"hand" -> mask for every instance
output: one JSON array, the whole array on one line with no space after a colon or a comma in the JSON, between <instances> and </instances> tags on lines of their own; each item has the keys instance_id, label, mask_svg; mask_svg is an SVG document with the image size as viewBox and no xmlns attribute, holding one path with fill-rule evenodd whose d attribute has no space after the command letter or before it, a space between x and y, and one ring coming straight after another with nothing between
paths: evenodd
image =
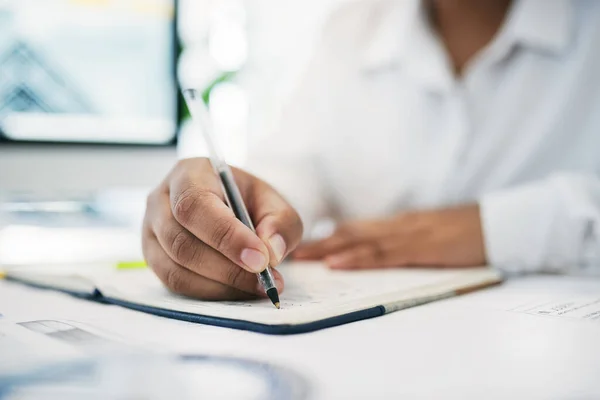
<instances>
[{"instance_id":1,"label":"hand","mask_svg":"<svg viewBox=\"0 0 600 400\"><path fill-rule=\"evenodd\" d=\"M410 266L460 267L486 265L485 249L478 205L469 205L461 207L439 210L407 213L383 220L351 222L340 226L329 238L300 246L294 254L294 259L307 260L324 260L329 267L339 269L353 269Z\"/></svg>"},{"instance_id":2,"label":"hand","mask_svg":"<svg viewBox=\"0 0 600 400\"><path fill-rule=\"evenodd\" d=\"M143 250L146 261L163 283L173 292L206 300L245 299L265 295L257 280L256 273L265 269L268 264L275 266L290 252L295 249L302 236L302 224L298 215L280 195L267 184L253 176L235 168L233 173L256 227L256 234L238 220L224 201L220 182L207 159L197 158L180 161L161 185L149 195L143 229ZM283 279L280 273L273 269L274 278L279 291L283 291Z\"/></svg>"}]
</instances>

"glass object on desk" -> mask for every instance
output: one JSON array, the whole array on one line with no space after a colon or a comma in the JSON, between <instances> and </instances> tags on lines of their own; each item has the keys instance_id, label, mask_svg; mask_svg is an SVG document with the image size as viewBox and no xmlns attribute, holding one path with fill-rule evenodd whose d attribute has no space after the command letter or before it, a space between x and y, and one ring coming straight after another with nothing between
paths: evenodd
<instances>
[{"instance_id":1,"label":"glass object on desk","mask_svg":"<svg viewBox=\"0 0 600 400\"><path fill-rule=\"evenodd\" d=\"M291 370L265 363L242 359L225 357L188 355L184 356L164 356L130 353L132 354L55 365L25 376L7 378L0 376L0 397L4 400L80 400L130 399L159 400L176 399L180 400L217 398L222 399L265 399L300 400L307 399L309 393L306 381Z\"/></svg>"},{"instance_id":2,"label":"glass object on desk","mask_svg":"<svg viewBox=\"0 0 600 400\"><path fill-rule=\"evenodd\" d=\"M309 388L308 381L295 371L281 365L235 357L197 354L184 355L168 354L160 347L141 339L133 341L119 335L82 322L67 320L32 320L15 323L0 318L0 400L81 400L134 399L138 400L189 399L265 399L302 400L308 398Z\"/></svg>"}]
</instances>

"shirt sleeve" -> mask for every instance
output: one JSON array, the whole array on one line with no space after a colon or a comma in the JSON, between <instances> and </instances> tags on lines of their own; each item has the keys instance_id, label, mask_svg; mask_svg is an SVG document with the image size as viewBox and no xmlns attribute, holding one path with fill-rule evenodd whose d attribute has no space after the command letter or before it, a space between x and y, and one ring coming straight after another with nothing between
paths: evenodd
<instances>
[{"instance_id":1,"label":"shirt sleeve","mask_svg":"<svg viewBox=\"0 0 600 400\"><path fill-rule=\"evenodd\" d=\"M488 259L489 263L509 273L546 272L574 273L589 272L600 272L600 178L594 175L572 174L557 174L546 179L521 186L484 195L480 202L482 223Z\"/></svg>"}]
</instances>

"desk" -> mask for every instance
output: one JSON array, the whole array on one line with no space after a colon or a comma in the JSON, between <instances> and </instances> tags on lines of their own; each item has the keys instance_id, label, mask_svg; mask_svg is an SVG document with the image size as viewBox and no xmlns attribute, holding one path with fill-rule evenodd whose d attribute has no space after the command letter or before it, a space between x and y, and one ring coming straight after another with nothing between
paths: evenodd
<instances>
[{"instance_id":1,"label":"desk","mask_svg":"<svg viewBox=\"0 0 600 400\"><path fill-rule=\"evenodd\" d=\"M279 337L193 324L156 317L117 307L93 303L58 293L33 289L9 282L0 281L0 313L11 319L53 318L79 321L116 334L126 339L180 353L201 353L242 356L287 365L304 374L312 386L312 392L317 399L358 398L380 399L395 398L459 398L600 399L600 320L588 320L532 315L517 309L519 305L545 297L594 296L600 299L600 279L541 276L512 280L496 288L391 314L381 317L307 334ZM265 350L268 345L273 356L265 360Z\"/></svg>"}]
</instances>

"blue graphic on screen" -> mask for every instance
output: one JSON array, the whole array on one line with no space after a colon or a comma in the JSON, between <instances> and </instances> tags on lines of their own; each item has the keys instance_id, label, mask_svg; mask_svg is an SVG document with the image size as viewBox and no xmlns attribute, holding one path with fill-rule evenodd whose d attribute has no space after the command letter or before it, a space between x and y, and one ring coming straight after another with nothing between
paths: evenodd
<instances>
[{"instance_id":1,"label":"blue graphic on screen","mask_svg":"<svg viewBox=\"0 0 600 400\"><path fill-rule=\"evenodd\" d=\"M177 112L176 101L177 92L174 75L174 41L173 36L174 0L9 0L0 3L0 136L14 140L138 143L167 143L175 136Z\"/></svg>"}]
</instances>

